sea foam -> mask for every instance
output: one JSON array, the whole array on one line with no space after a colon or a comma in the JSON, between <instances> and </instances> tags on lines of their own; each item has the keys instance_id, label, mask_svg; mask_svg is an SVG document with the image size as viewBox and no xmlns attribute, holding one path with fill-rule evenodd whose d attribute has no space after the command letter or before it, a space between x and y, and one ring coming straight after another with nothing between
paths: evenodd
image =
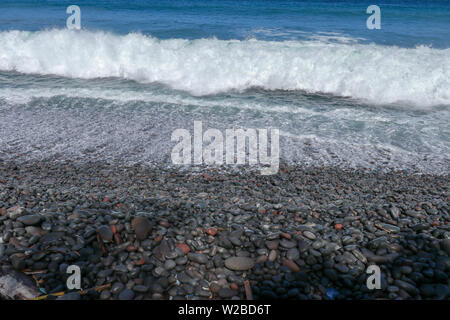
<instances>
[{"instance_id":1,"label":"sea foam","mask_svg":"<svg viewBox=\"0 0 450 320\"><path fill-rule=\"evenodd\" d=\"M55 29L35 32L19 31L0 31L0 70L29 74L56 75L65 77L90 79L108 77L117 77L145 83L158 82L177 90L182 90L198 96L214 94L234 90L245 90L252 87L259 87L269 90L301 90L313 93L324 93L361 99L369 102L386 104L402 102L421 106L450 105L450 49L438 49L422 46L414 48L403 48L370 44L348 43L336 43L312 40L304 41L220 40L214 38L193 40L179 39L162 40L138 33L120 35L97 31L75 31Z\"/></svg>"}]
</instances>

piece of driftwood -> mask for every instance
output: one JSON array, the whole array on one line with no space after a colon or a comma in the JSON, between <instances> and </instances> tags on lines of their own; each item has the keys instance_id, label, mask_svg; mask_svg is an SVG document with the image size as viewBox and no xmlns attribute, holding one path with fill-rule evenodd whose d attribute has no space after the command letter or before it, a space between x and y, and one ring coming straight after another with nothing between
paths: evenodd
<instances>
[{"instance_id":1,"label":"piece of driftwood","mask_svg":"<svg viewBox=\"0 0 450 320\"><path fill-rule=\"evenodd\" d=\"M0 270L0 298L5 299L26 300L35 298L41 294L35 284L33 280L23 273L18 272L13 269L9 267L3 266Z\"/></svg>"},{"instance_id":2,"label":"piece of driftwood","mask_svg":"<svg viewBox=\"0 0 450 320\"><path fill-rule=\"evenodd\" d=\"M62 296L67 293L65 292L56 292L58 293L53 293L49 295L44 295L37 297L31 300L42 300L47 299L47 297L51 295L52 296L57 297ZM104 290L108 289L111 287L111 283L108 284L104 285L103 285L93 288L94 291L100 292ZM77 292L81 295L84 295L88 293L89 290L80 290Z\"/></svg>"},{"instance_id":3,"label":"piece of driftwood","mask_svg":"<svg viewBox=\"0 0 450 320\"><path fill-rule=\"evenodd\" d=\"M253 300L253 297L251 288L249 280L245 280L244 283L244 287L247 301L248 300Z\"/></svg>"}]
</instances>

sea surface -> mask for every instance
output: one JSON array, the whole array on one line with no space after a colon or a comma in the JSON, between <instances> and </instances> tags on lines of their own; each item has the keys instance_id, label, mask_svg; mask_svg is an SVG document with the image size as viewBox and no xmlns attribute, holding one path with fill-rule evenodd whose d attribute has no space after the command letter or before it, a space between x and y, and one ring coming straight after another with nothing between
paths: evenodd
<instances>
[{"instance_id":1,"label":"sea surface","mask_svg":"<svg viewBox=\"0 0 450 320\"><path fill-rule=\"evenodd\" d=\"M277 128L281 132L280 150L283 161L315 166L330 165L387 169L403 169L442 174L449 173L450 166L450 1L262 1L136 1L74 1L20 1L1 0L0 5L0 160L68 159L120 161L126 163L171 163L170 154L172 148L171 133L178 128L193 130L193 121L203 121L203 128ZM66 7L77 4L81 10L81 30L68 30ZM374 4L381 8L381 29L368 30L366 7Z\"/></svg>"}]
</instances>

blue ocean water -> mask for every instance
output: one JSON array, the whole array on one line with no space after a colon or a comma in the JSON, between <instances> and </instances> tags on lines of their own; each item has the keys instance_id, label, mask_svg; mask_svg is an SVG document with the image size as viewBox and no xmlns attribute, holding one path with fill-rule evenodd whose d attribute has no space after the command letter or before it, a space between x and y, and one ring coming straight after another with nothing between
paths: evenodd
<instances>
[{"instance_id":1,"label":"blue ocean water","mask_svg":"<svg viewBox=\"0 0 450 320\"><path fill-rule=\"evenodd\" d=\"M162 39L178 38L193 39L214 37L225 40L254 38L264 40L304 40L314 35L325 34L333 35L338 34L380 44L413 47L421 44L441 48L448 48L450 44L450 1L446 0L334 1L317 0L313 1L255 0L249 1L233 0L229 1L213 0L172 1L168 0L80 0L76 1L70 0L37 1L29 0L3 0L0 4L0 30L24 30L33 31L64 27L67 16L65 9L70 5L79 5L82 12L82 27L91 30L103 30L121 34L140 32ZM367 7L374 4L380 7L382 15L382 29L374 31L366 29Z\"/></svg>"},{"instance_id":2,"label":"blue ocean water","mask_svg":"<svg viewBox=\"0 0 450 320\"><path fill-rule=\"evenodd\" d=\"M332 165L392 168L408 168L437 173L447 173L450 165L450 1L267 1L145 1L88 0L20 1L2 0L0 7L0 158L9 159L64 158L118 160L128 162L170 162L171 132L176 128L192 128L193 121L202 119L205 127L279 128L282 135L281 154L285 160L311 165ZM81 30L66 30L66 7L77 4L81 10ZM367 7L374 4L381 8L381 30L370 30L366 27Z\"/></svg>"}]
</instances>

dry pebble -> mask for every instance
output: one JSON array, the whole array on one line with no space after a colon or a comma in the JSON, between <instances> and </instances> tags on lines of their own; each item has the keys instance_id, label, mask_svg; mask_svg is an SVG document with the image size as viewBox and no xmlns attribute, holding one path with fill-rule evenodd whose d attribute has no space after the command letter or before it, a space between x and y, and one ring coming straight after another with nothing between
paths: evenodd
<instances>
[{"instance_id":1,"label":"dry pebble","mask_svg":"<svg viewBox=\"0 0 450 320\"><path fill-rule=\"evenodd\" d=\"M8 163L0 162L0 267L34 271L44 293L65 291L66 269L76 263L82 270L82 288L108 287L100 292L92 290L84 296L70 291L57 299L122 299L245 299L244 280L249 281L255 299L449 299L450 250L449 177L401 172L384 173L372 170L346 170L335 168L310 168L282 165L277 175L261 176L249 169L225 170L202 168L198 171L136 165L127 167L116 164L97 163L53 162ZM381 268L381 290L368 290L366 268L375 263Z\"/></svg>"}]
</instances>

